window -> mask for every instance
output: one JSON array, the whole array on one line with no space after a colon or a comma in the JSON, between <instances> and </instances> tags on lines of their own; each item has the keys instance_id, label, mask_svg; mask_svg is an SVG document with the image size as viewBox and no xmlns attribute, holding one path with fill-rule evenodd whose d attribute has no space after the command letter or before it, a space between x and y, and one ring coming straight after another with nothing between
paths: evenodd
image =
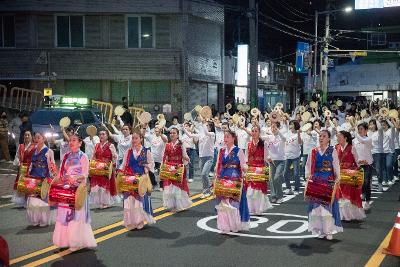
<instances>
[{"instance_id":1,"label":"window","mask_svg":"<svg viewBox=\"0 0 400 267\"><path fill-rule=\"evenodd\" d=\"M126 48L151 48L155 47L154 29L155 25L154 20L154 16L127 16L126 23Z\"/></svg>"},{"instance_id":2,"label":"window","mask_svg":"<svg viewBox=\"0 0 400 267\"><path fill-rule=\"evenodd\" d=\"M79 15L79 16L73 15L75 16L66 16L56 16L56 43L57 47L84 47L84 16Z\"/></svg>"},{"instance_id":3,"label":"window","mask_svg":"<svg viewBox=\"0 0 400 267\"><path fill-rule=\"evenodd\" d=\"M13 16L0 16L0 47L15 47L15 17Z\"/></svg>"}]
</instances>

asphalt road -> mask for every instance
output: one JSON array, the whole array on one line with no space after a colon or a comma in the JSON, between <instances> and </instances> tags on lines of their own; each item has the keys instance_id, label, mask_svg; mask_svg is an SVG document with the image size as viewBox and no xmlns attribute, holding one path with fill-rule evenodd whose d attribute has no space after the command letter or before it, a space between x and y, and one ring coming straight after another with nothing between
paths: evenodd
<instances>
[{"instance_id":1,"label":"asphalt road","mask_svg":"<svg viewBox=\"0 0 400 267\"><path fill-rule=\"evenodd\" d=\"M195 194L193 207L188 210L175 214L166 211L160 208L156 210L155 218L158 222L139 231L127 231L121 224L122 210L118 207L104 211L92 211L93 221L98 247L94 250L83 250L72 253L68 250L60 251L51 246L51 234L53 227L41 228L26 228L26 221L21 218L24 212L11 207L0 208L0 234L5 235L10 244L14 266L36 266L40 265L47 266L336 266L365 266L393 226L399 205L400 182L398 182L384 193L374 192L372 207L364 222L344 223L344 232L335 235L332 241L316 239L307 230L306 205L301 195L286 197L284 202L262 216L252 216L252 227L250 231L234 235L222 235L217 232L214 208L215 204L212 198L201 200ZM400 266L399 258L386 256L380 266Z\"/></svg>"}]
</instances>

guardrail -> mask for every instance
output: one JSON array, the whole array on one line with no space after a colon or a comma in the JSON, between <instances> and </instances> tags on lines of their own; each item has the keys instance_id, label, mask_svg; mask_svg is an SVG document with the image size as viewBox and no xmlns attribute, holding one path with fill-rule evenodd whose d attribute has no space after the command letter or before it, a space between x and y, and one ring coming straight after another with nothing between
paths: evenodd
<instances>
[{"instance_id":1,"label":"guardrail","mask_svg":"<svg viewBox=\"0 0 400 267\"><path fill-rule=\"evenodd\" d=\"M6 107L7 91L7 87L3 85L0 85L0 99L1 107Z\"/></svg>"},{"instance_id":2,"label":"guardrail","mask_svg":"<svg viewBox=\"0 0 400 267\"><path fill-rule=\"evenodd\" d=\"M15 87L14 86L11 90L10 95L10 102L9 107L15 109L28 111L32 111L41 106L43 101L43 93L39 91L37 91L30 89Z\"/></svg>"},{"instance_id":3,"label":"guardrail","mask_svg":"<svg viewBox=\"0 0 400 267\"><path fill-rule=\"evenodd\" d=\"M107 123L111 123L113 114L113 106L111 103L94 100L92 100L92 105L98 108L104 115L107 120Z\"/></svg>"},{"instance_id":4,"label":"guardrail","mask_svg":"<svg viewBox=\"0 0 400 267\"><path fill-rule=\"evenodd\" d=\"M135 107L129 107L129 112L131 113L133 120L133 126L135 126L139 121L138 122L138 117L143 111L144 113L144 109L143 108Z\"/></svg>"}]
</instances>

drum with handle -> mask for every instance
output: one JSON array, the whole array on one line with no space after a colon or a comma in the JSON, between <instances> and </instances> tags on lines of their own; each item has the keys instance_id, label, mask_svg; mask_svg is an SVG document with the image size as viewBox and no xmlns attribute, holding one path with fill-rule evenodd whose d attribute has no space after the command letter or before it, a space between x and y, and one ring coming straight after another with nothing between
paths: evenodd
<instances>
[{"instance_id":1,"label":"drum with handle","mask_svg":"<svg viewBox=\"0 0 400 267\"><path fill-rule=\"evenodd\" d=\"M147 174L141 175L131 175L120 172L117 176L116 185L118 194L119 193L136 193L143 197L147 192L151 192L152 188L152 187L149 176Z\"/></svg>"},{"instance_id":2,"label":"drum with handle","mask_svg":"<svg viewBox=\"0 0 400 267\"><path fill-rule=\"evenodd\" d=\"M332 205L334 198L336 190L336 184L333 179L328 181L321 179L317 177L310 177L307 182L305 189L304 196L306 200L312 201L320 204L329 206Z\"/></svg>"},{"instance_id":3,"label":"drum with handle","mask_svg":"<svg viewBox=\"0 0 400 267\"><path fill-rule=\"evenodd\" d=\"M245 178L246 182L268 182L269 180L269 167L259 167L249 166L249 167L246 173Z\"/></svg>"},{"instance_id":4,"label":"drum with handle","mask_svg":"<svg viewBox=\"0 0 400 267\"><path fill-rule=\"evenodd\" d=\"M84 206L87 196L87 187L85 183L75 184L71 184L59 182L57 183L52 183L49 190L48 194L49 198L49 204L53 206L61 204L67 205L71 208L79 210Z\"/></svg>"},{"instance_id":5,"label":"drum with handle","mask_svg":"<svg viewBox=\"0 0 400 267\"><path fill-rule=\"evenodd\" d=\"M240 202L242 191L243 185L243 181L241 178L232 180L233 179L230 179L216 178L214 182L214 193L216 197L230 198L238 202Z\"/></svg>"},{"instance_id":6,"label":"drum with handle","mask_svg":"<svg viewBox=\"0 0 400 267\"><path fill-rule=\"evenodd\" d=\"M160 172L160 180L168 180L177 182L181 183L183 179L184 173L184 167L182 164L176 165L172 165L164 163L161 165Z\"/></svg>"},{"instance_id":7,"label":"drum with handle","mask_svg":"<svg viewBox=\"0 0 400 267\"><path fill-rule=\"evenodd\" d=\"M18 192L27 196L40 196L41 194L41 187L43 180L42 178L25 176L21 176L18 181L17 186L17 192Z\"/></svg>"},{"instance_id":8,"label":"drum with handle","mask_svg":"<svg viewBox=\"0 0 400 267\"><path fill-rule=\"evenodd\" d=\"M108 179L111 179L113 168L112 162L104 162L97 160L91 159L89 165L89 176L93 176L94 175L98 176L102 176Z\"/></svg>"},{"instance_id":9,"label":"drum with handle","mask_svg":"<svg viewBox=\"0 0 400 267\"><path fill-rule=\"evenodd\" d=\"M340 172L341 175L340 180L340 184L346 185L350 185L356 187L362 187L364 182L364 170L362 169L355 170L349 169L341 169Z\"/></svg>"}]
</instances>

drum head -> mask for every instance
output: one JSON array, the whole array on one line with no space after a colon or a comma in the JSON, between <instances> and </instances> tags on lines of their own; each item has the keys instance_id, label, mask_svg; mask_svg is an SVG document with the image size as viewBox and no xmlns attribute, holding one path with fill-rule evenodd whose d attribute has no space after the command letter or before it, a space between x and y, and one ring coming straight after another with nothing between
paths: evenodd
<instances>
[{"instance_id":1,"label":"drum head","mask_svg":"<svg viewBox=\"0 0 400 267\"><path fill-rule=\"evenodd\" d=\"M140 122L144 124L148 124L151 121L152 117L151 119L151 114L148 112L142 112L139 116L138 118Z\"/></svg>"},{"instance_id":2,"label":"drum head","mask_svg":"<svg viewBox=\"0 0 400 267\"><path fill-rule=\"evenodd\" d=\"M76 210L80 210L85 204L85 203L87 196L87 188L86 184L82 183L78 186L75 197L75 208Z\"/></svg>"},{"instance_id":3,"label":"drum head","mask_svg":"<svg viewBox=\"0 0 400 267\"><path fill-rule=\"evenodd\" d=\"M150 179L148 175L149 174L144 174L140 179L138 187L138 192L141 197L143 197L146 193L148 190L148 183Z\"/></svg>"},{"instance_id":4,"label":"drum head","mask_svg":"<svg viewBox=\"0 0 400 267\"><path fill-rule=\"evenodd\" d=\"M44 179L43 183L42 181L41 190L41 199L44 200L47 198L50 187L50 185L47 180L48 179Z\"/></svg>"},{"instance_id":5,"label":"drum head","mask_svg":"<svg viewBox=\"0 0 400 267\"><path fill-rule=\"evenodd\" d=\"M59 124L61 127L65 128L69 127L70 123L71 125L71 119L70 121L69 117L64 117L60 119Z\"/></svg>"},{"instance_id":6,"label":"drum head","mask_svg":"<svg viewBox=\"0 0 400 267\"><path fill-rule=\"evenodd\" d=\"M97 128L93 125L91 125L86 128L86 133L90 136L95 136L97 133Z\"/></svg>"},{"instance_id":7,"label":"drum head","mask_svg":"<svg viewBox=\"0 0 400 267\"><path fill-rule=\"evenodd\" d=\"M117 193L120 193L118 194L122 193L121 190L121 188L120 188L123 182L123 174L124 173L120 172L117 174L116 181L116 189Z\"/></svg>"},{"instance_id":8,"label":"drum head","mask_svg":"<svg viewBox=\"0 0 400 267\"><path fill-rule=\"evenodd\" d=\"M120 116L122 116L124 114L125 110L123 107L124 106L118 105L115 109L114 111L115 115Z\"/></svg>"},{"instance_id":9,"label":"drum head","mask_svg":"<svg viewBox=\"0 0 400 267\"><path fill-rule=\"evenodd\" d=\"M210 119L212 116L212 112L210 107L209 106L205 106L201 109L200 114L204 119Z\"/></svg>"}]
</instances>

